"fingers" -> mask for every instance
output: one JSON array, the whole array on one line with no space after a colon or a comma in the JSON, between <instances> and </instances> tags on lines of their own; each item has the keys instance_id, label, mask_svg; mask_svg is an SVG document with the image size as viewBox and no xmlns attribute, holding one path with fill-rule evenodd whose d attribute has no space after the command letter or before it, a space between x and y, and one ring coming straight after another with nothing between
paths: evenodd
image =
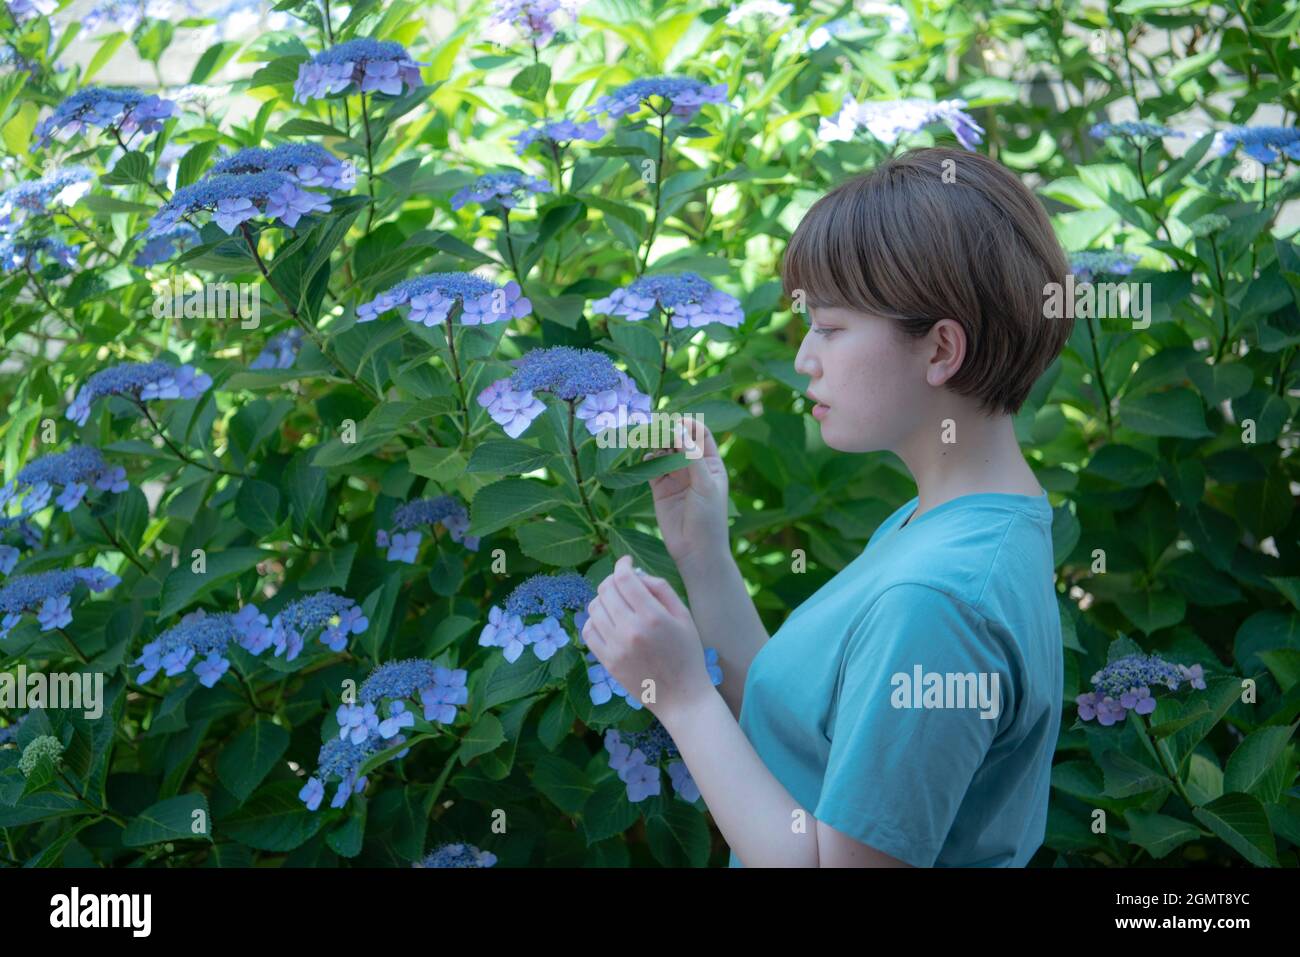
<instances>
[{"instance_id":1,"label":"fingers","mask_svg":"<svg viewBox=\"0 0 1300 957\"><path fill-rule=\"evenodd\" d=\"M584 624L581 635L585 644L596 655L598 660L603 661L607 648L605 636L601 633L589 611L589 618Z\"/></svg>"},{"instance_id":2,"label":"fingers","mask_svg":"<svg viewBox=\"0 0 1300 957\"><path fill-rule=\"evenodd\" d=\"M589 621L584 625L584 637L588 634L588 629L594 629L595 635L599 644L589 644L601 660L608 648L607 637L616 634L616 630L610 617L601 600L595 600L589 606Z\"/></svg>"},{"instance_id":3,"label":"fingers","mask_svg":"<svg viewBox=\"0 0 1300 957\"><path fill-rule=\"evenodd\" d=\"M690 612L670 584L665 579L650 576L643 579L645 586L653 596L655 596L668 612L676 617L690 617Z\"/></svg>"},{"instance_id":4,"label":"fingers","mask_svg":"<svg viewBox=\"0 0 1300 957\"><path fill-rule=\"evenodd\" d=\"M614 571L606 581L612 582L614 587L634 614L641 615L661 610L659 601L645 586L643 576L636 571L631 556L625 554L616 562Z\"/></svg>"},{"instance_id":5,"label":"fingers","mask_svg":"<svg viewBox=\"0 0 1300 957\"><path fill-rule=\"evenodd\" d=\"M627 600L621 592L615 580L617 569L616 564L616 571L605 578L597 588L598 601L603 604L608 615L616 621L629 621L637 614L636 610Z\"/></svg>"}]
</instances>

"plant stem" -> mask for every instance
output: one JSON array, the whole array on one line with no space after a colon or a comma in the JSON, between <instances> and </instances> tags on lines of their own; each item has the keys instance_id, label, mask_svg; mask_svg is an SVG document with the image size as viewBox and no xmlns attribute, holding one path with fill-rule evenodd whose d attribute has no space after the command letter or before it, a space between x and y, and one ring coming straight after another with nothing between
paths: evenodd
<instances>
[{"instance_id":1,"label":"plant stem","mask_svg":"<svg viewBox=\"0 0 1300 957\"><path fill-rule=\"evenodd\" d=\"M463 417L462 441L467 436L469 429L469 411L454 341L454 329L450 309L444 321L450 360L458 395L461 413Z\"/></svg>"},{"instance_id":2,"label":"plant stem","mask_svg":"<svg viewBox=\"0 0 1300 957\"><path fill-rule=\"evenodd\" d=\"M231 471L218 467L213 467L189 456L172 442L152 416L146 404L142 401L136 399L136 403L156 433L163 441L167 448L180 460L213 473L241 477L246 477L244 473Z\"/></svg>"},{"instance_id":3,"label":"plant stem","mask_svg":"<svg viewBox=\"0 0 1300 957\"><path fill-rule=\"evenodd\" d=\"M129 551L116 537L108 527L101 516L95 515L96 520L113 547L124 555L134 564L148 577L153 577L149 569L146 568L135 555L133 551Z\"/></svg>"},{"instance_id":4,"label":"plant stem","mask_svg":"<svg viewBox=\"0 0 1300 957\"><path fill-rule=\"evenodd\" d=\"M661 210L662 176L664 162L666 114L658 114L660 118L660 131L657 163L656 161L654 182L655 192L654 214L649 235L637 271L639 278L644 272L648 262L648 257L658 228Z\"/></svg>"},{"instance_id":5,"label":"plant stem","mask_svg":"<svg viewBox=\"0 0 1300 957\"><path fill-rule=\"evenodd\" d=\"M1209 240L1214 257L1215 267L1219 285L1218 294L1219 303L1222 309L1223 317L1223 333L1215 354L1216 364L1221 357L1228 343L1230 332L1230 319L1226 301L1227 297L1217 244L1213 236L1209 236Z\"/></svg>"},{"instance_id":6,"label":"plant stem","mask_svg":"<svg viewBox=\"0 0 1300 957\"><path fill-rule=\"evenodd\" d=\"M367 166L367 186L369 197L369 204L367 210L366 232L369 234L373 221L375 206L373 157L373 147L371 130L369 120L369 111L365 93L361 93L360 97L365 139Z\"/></svg>"},{"instance_id":7,"label":"plant stem","mask_svg":"<svg viewBox=\"0 0 1300 957\"><path fill-rule=\"evenodd\" d=\"M78 658L84 663L88 663L90 661L81 650L65 629L60 626L57 630L60 632L71 647Z\"/></svg>"},{"instance_id":8,"label":"plant stem","mask_svg":"<svg viewBox=\"0 0 1300 957\"><path fill-rule=\"evenodd\" d=\"M1108 434L1113 438L1113 425L1110 399L1103 372L1097 344L1097 339L1092 316L1088 315L1087 320L1096 381L1102 396L1108 430Z\"/></svg>"},{"instance_id":9,"label":"plant stem","mask_svg":"<svg viewBox=\"0 0 1300 957\"><path fill-rule=\"evenodd\" d=\"M574 437L574 431L576 419L575 408L576 400L571 399L567 400L569 410L568 433L569 447L577 486L583 506L601 544L606 546L607 542L587 494L581 469L578 451Z\"/></svg>"}]
</instances>

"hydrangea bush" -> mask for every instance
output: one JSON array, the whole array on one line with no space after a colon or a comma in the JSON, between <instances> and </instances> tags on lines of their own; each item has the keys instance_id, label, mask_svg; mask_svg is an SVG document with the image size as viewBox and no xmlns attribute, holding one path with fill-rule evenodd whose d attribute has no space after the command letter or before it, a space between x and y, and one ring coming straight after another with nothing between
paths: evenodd
<instances>
[{"instance_id":1,"label":"hydrangea bush","mask_svg":"<svg viewBox=\"0 0 1300 957\"><path fill-rule=\"evenodd\" d=\"M317 1L210 4L177 27L156 4L99 4L82 25L53 0L7 4L0 81L4 158L0 197L0 668L103 673L104 713L0 707L0 861L6 865L327 866L722 865L728 852L673 741L634 690L621 687L580 641L586 603L622 554L686 592L656 530L648 480L686 461L598 442L608 429L649 423L652 412L700 413L719 441L731 476L733 549L769 630L855 556L913 487L888 456L850 457L822 445L792 365L806 319L775 278L784 244L807 207L833 184L910 146L940 143L988 153L1024 176L1046 203L1079 283L1132 282L1151 290L1149 322L1101 311L1077 316L1073 338L1015 419L1018 437L1052 502L1066 701L1040 866L1297 865L1300 819L1295 733L1300 712L1300 519L1295 417L1300 384L1300 142L1294 0L1248 6L1216 24L1138 4L977 5L763 3L483 2L452 18L434 2L353 5L346 16ZM201 297L176 314L158 308L179 282L256 292L252 313ZM163 75L168 44L197 36L211 44L186 77ZM107 85L95 76L110 61L138 67L142 88ZM705 655L714 684L744 679L722 673L713 648Z\"/></svg>"}]
</instances>

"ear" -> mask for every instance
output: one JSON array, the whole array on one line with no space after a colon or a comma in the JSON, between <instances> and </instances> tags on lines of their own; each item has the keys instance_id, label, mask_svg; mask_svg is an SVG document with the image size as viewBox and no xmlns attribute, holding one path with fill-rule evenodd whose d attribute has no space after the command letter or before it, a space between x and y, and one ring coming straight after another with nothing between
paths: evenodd
<instances>
[{"instance_id":1,"label":"ear","mask_svg":"<svg viewBox=\"0 0 1300 957\"><path fill-rule=\"evenodd\" d=\"M966 332L962 326L954 320L946 318L937 321L926 336L932 348L926 371L926 380L929 385L941 386L958 372L964 360L967 344Z\"/></svg>"}]
</instances>

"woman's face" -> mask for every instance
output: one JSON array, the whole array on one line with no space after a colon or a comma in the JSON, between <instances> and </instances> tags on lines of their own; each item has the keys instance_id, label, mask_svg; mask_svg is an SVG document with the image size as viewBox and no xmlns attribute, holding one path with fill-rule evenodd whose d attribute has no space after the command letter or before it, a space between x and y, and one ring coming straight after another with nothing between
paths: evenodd
<instances>
[{"instance_id":1,"label":"woman's face","mask_svg":"<svg viewBox=\"0 0 1300 957\"><path fill-rule=\"evenodd\" d=\"M811 378L805 393L821 404L813 413L821 425L823 439L829 447L849 453L896 449L926 417L926 408L934 393L926 383L925 339L908 342L891 320L839 307L808 309L809 326L795 360L795 371Z\"/></svg>"}]
</instances>

